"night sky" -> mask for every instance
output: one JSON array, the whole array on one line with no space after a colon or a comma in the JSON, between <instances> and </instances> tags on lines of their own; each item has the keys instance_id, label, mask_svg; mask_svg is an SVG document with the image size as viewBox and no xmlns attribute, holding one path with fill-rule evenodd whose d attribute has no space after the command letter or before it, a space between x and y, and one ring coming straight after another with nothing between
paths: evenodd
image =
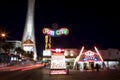
<instances>
[{"instance_id":1,"label":"night sky","mask_svg":"<svg viewBox=\"0 0 120 80\"><path fill-rule=\"evenodd\" d=\"M51 39L53 40L52 43L53 48L57 47L64 48L76 48L80 49L83 45L84 46L89 49L93 48L94 45L98 47L100 49L117 48L120 49L120 28L119 30L120 24L120 8L119 4L112 2L106 3L108 2L100 2L96 3L90 2L77 2L57 0L56 1L48 0L43 0L45 1L40 0L36 0L35 9L34 23L35 27L35 33L36 37L37 49L39 53L44 49L44 34L42 34L42 29L45 27L53 28L51 27L53 23L58 23L58 28L66 27L70 30L70 34L68 36L54 37ZM8 32L8 36L7 39L12 40L22 40L22 37L26 19L27 9L27 0L0 0L0 26L5 27L7 32Z\"/></svg>"}]
</instances>

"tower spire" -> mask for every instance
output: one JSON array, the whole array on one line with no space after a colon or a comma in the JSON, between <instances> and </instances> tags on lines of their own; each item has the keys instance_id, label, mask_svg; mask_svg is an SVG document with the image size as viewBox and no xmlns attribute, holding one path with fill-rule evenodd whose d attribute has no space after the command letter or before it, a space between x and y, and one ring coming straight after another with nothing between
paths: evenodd
<instances>
[{"instance_id":1,"label":"tower spire","mask_svg":"<svg viewBox=\"0 0 120 80\"><path fill-rule=\"evenodd\" d=\"M30 52L32 51L33 53L33 59L36 60L37 55L36 46L35 39L34 26L34 10L35 4L35 0L28 0L28 9L27 13L25 26L22 40L23 45L22 46L25 51ZM29 43L30 42L32 43Z\"/></svg>"}]
</instances>

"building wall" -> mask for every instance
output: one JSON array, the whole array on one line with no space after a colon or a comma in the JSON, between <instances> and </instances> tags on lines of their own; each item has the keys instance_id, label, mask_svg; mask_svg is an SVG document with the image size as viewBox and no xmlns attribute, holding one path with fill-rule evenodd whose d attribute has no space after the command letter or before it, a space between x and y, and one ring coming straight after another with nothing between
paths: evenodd
<instances>
[{"instance_id":1,"label":"building wall","mask_svg":"<svg viewBox=\"0 0 120 80\"><path fill-rule=\"evenodd\" d=\"M117 49L110 49L112 48L105 50L99 50L100 53L104 60L118 60L120 57L120 51Z\"/></svg>"},{"instance_id":2,"label":"building wall","mask_svg":"<svg viewBox=\"0 0 120 80\"><path fill-rule=\"evenodd\" d=\"M118 49L114 49L110 48L106 50L99 50L99 51L101 55L104 60L116 60L120 59L120 51ZM78 49L65 49L65 56L69 58L69 57L73 57L76 58L79 54L80 50ZM45 57L44 54L48 56L50 57L51 55L51 53L43 53L43 57ZM47 52L50 52L50 48L49 51ZM85 51L87 51L86 49ZM46 51L47 51L47 50L46 49ZM48 54L49 55L47 55L47 54Z\"/></svg>"}]
</instances>

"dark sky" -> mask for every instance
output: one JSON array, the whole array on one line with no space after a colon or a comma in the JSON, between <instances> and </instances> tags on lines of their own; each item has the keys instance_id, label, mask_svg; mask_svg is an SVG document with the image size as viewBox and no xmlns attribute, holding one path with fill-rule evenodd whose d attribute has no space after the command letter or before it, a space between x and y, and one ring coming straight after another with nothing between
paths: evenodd
<instances>
[{"instance_id":1,"label":"dark sky","mask_svg":"<svg viewBox=\"0 0 120 80\"><path fill-rule=\"evenodd\" d=\"M55 38L52 38L53 41L52 42L53 47L73 48L78 48L80 49L83 45L87 48L93 48L94 44L95 45L101 49L114 48L120 48L120 28L119 30L120 24L120 8L119 4L112 2L95 2L97 3L89 2L84 2L72 1L58 0L54 1L50 0L36 0L35 9L35 16L34 22L35 28L35 32L37 44L38 47L37 48L38 50L42 50L44 47L44 36L42 33L43 26L44 27L51 27L52 24L57 22L58 24L58 28L65 27L66 27L70 30L70 34L67 36L63 36ZM27 8L27 0L0 0L0 26L5 27L8 33L8 35L7 39L18 40L22 40L23 31L25 24Z\"/></svg>"}]
</instances>

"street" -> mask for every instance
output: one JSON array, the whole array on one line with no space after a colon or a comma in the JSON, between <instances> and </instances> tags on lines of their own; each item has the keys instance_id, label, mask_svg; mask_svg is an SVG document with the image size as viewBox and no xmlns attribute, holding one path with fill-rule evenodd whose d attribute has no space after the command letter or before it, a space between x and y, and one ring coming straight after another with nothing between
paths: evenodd
<instances>
[{"instance_id":1,"label":"street","mask_svg":"<svg viewBox=\"0 0 120 80\"><path fill-rule=\"evenodd\" d=\"M0 71L0 80L120 80L120 71L114 71L116 70L110 71L101 71L97 72L95 71L93 72L89 71L81 72L78 70L71 70L69 71L69 75L49 75L49 68L44 68L40 67L38 68L33 69L22 71L23 70L9 71Z\"/></svg>"}]
</instances>

